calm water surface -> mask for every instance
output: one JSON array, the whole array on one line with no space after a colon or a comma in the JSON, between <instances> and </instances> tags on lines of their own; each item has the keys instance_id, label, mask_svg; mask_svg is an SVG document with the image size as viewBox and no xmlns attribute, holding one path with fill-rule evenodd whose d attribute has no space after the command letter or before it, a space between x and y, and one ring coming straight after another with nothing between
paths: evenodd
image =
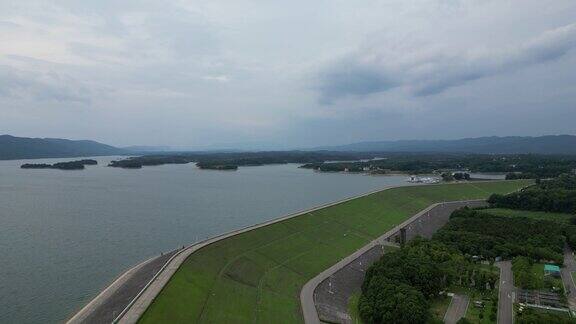
<instances>
[{"instance_id":1,"label":"calm water surface","mask_svg":"<svg viewBox=\"0 0 576 324\"><path fill-rule=\"evenodd\" d=\"M316 173L310 170L298 169L296 165L284 165L241 168L237 171L219 171L199 170L193 164L150 167L138 170L124 170L105 166L113 157L98 157L99 164L82 171L42 170L23 170L18 167L25 162L35 163L74 160L70 159L19 161L0 161L0 323L52 323L65 321L122 272L137 263L165 251L231 230L279 217L286 214L388 186L406 184L404 176L372 176L335 173Z\"/></svg>"}]
</instances>

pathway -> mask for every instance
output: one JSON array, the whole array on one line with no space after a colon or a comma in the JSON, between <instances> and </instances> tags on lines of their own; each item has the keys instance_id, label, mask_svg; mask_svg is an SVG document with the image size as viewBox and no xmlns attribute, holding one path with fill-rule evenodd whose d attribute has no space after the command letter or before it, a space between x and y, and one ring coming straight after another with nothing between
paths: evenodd
<instances>
[{"instance_id":1,"label":"pathway","mask_svg":"<svg viewBox=\"0 0 576 324\"><path fill-rule=\"evenodd\" d=\"M416 235L412 232L417 232L426 237L430 236L447 222L452 211L465 206L479 207L486 204L484 200L471 200L465 201L446 202L434 204L423 210L342 260L319 274L304 285L301 291L300 300L305 323L310 324L320 323L320 319L331 322L347 322L349 318L346 306L342 301L347 301L352 294L359 292L364 276L364 270L379 258L378 252L388 239L393 237L402 229L407 229L406 237L409 239ZM445 218L445 222L439 222L438 218Z\"/></svg>"},{"instance_id":2,"label":"pathway","mask_svg":"<svg viewBox=\"0 0 576 324\"><path fill-rule=\"evenodd\" d=\"M502 261L494 263L500 270L499 295L498 313L497 316L498 320L497 321L498 324L513 324L513 305L515 298L515 294L516 294L513 282L513 278L512 267L511 261Z\"/></svg>"},{"instance_id":3,"label":"pathway","mask_svg":"<svg viewBox=\"0 0 576 324\"><path fill-rule=\"evenodd\" d=\"M576 286L572 277L572 272L576 272L576 261L572 249L567 245L564 250L564 266L561 270L561 274L565 289L567 293L568 297L569 308L572 310L576 309Z\"/></svg>"},{"instance_id":4,"label":"pathway","mask_svg":"<svg viewBox=\"0 0 576 324\"><path fill-rule=\"evenodd\" d=\"M119 315L125 307L129 304L170 258L177 250L150 259L135 266L124 273L67 322L68 324L85 323L111 323L115 316Z\"/></svg>"},{"instance_id":5,"label":"pathway","mask_svg":"<svg viewBox=\"0 0 576 324\"><path fill-rule=\"evenodd\" d=\"M461 318L465 317L468 308L469 302L469 297L466 295L454 294L444 317L444 323L449 324L454 324L458 322Z\"/></svg>"}]
</instances>

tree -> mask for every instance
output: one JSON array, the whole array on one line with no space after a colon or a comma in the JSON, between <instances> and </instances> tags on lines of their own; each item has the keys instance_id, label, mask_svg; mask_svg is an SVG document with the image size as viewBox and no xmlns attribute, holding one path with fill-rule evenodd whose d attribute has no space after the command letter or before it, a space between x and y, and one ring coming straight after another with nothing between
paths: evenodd
<instances>
[{"instance_id":1,"label":"tree","mask_svg":"<svg viewBox=\"0 0 576 324\"><path fill-rule=\"evenodd\" d=\"M425 323L428 316L428 303L423 294L415 288L405 284L393 282L385 277L375 276L368 283L365 288L359 302L359 309L362 319L367 323L395 323L402 324Z\"/></svg>"}]
</instances>

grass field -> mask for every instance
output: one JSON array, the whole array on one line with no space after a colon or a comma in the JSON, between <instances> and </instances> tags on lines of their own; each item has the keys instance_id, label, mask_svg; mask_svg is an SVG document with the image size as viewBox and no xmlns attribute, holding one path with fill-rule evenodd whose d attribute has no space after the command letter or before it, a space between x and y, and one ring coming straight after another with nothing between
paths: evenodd
<instances>
[{"instance_id":1,"label":"grass field","mask_svg":"<svg viewBox=\"0 0 576 324\"><path fill-rule=\"evenodd\" d=\"M492 208L490 209L486 209L485 211L497 216L510 217L524 217L539 220L548 220L560 222L565 223L570 223L570 220L575 217L575 215L560 213L555 213L536 211L529 211L508 209L496 208Z\"/></svg>"},{"instance_id":2,"label":"grass field","mask_svg":"<svg viewBox=\"0 0 576 324\"><path fill-rule=\"evenodd\" d=\"M492 193L504 193L514 191L530 182L516 181L472 183L394 188L296 217L222 240L201 249L189 257L174 275L139 321L143 323L298 323L303 321L299 304L300 289L308 280L417 212L436 202L486 198Z\"/></svg>"},{"instance_id":3,"label":"grass field","mask_svg":"<svg viewBox=\"0 0 576 324\"><path fill-rule=\"evenodd\" d=\"M487 293L483 294L475 292L470 295L470 304L465 317L473 323L485 324L489 324L496 323L497 319L497 309L498 305L493 301L492 296L498 292ZM484 308L477 308L474 304L475 300L480 300L484 302Z\"/></svg>"}]
</instances>

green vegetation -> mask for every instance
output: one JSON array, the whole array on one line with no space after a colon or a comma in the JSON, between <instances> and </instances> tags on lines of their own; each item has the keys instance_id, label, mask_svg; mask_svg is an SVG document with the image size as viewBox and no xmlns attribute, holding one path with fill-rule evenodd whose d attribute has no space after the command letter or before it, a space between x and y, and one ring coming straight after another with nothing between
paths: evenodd
<instances>
[{"instance_id":1,"label":"green vegetation","mask_svg":"<svg viewBox=\"0 0 576 324\"><path fill-rule=\"evenodd\" d=\"M555 213L536 211L529 211L509 209L499 208L489 208L482 211L496 216L507 217L523 217L532 219L537 220L548 220L562 223L569 224L573 223L575 216L570 214L562 213Z\"/></svg>"},{"instance_id":2,"label":"green vegetation","mask_svg":"<svg viewBox=\"0 0 576 324\"><path fill-rule=\"evenodd\" d=\"M484 267L461 254L458 250L452 249L437 240L414 239L408 243L400 250L387 254L369 268L363 285L359 305L360 315L365 323L413 323L438 322L439 312L437 308L432 308L431 305L438 302L440 292L453 285L472 291L478 296L491 295L495 290L498 277L498 270Z\"/></svg>"},{"instance_id":3,"label":"green vegetation","mask_svg":"<svg viewBox=\"0 0 576 324\"><path fill-rule=\"evenodd\" d=\"M49 169L72 170L81 170L85 169L85 165L96 165L98 161L89 159L84 159L82 160L66 162L61 162L53 164L25 164L21 165L21 169Z\"/></svg>"},{"instance_id":4,"label":"green vegetation","mask_svg":"<svg viewBox=\"0 0 576 324\"><path fill-rule=\"evenodd\" d=\"M431 299L429 303L430 307L430 313L432 320L428 322L435 322L442 323L447 310L449 306L452 298L445 295L440 295L435 298Z\"/></svg>"},{"instance_id":5,"label":"green vegetation","mask_svg":"<svg viewBox=\"0 0 576 324\"><path fill-rule=\"evenodd\" d=\"M576 231L576 226L572 224L572 216L555 217L534 212L531 217L518 217L519 211L495 209L506 216L499 216L491 213L494 209L473 209L463 208L452 213L450 220L430 241L416 239L408 243L399 251L385 255L368 270L363 286L359 306L360 314L365 323L382 323L391 322L391 318L400 318L397 311L408 309L413 317L403 318L398 322L438 322L438 312L430 306L438 296L440 291L448 289L466 294L472 299L464 322L477 323L495 323L497 315L497 296L495 291L498 273L492 265L474 263L475 259L493 261L495 257L514 258L512 264L516 285L524 289L546 290L564 295L561 279L544 273L544 264L534 262L540 260L554 260L561 265L563 257L562 251L566 242L573 243L570 239ZM526 315L525 320L534 321L536 315ZM410 296L410 298L395 298L399 294ZM397 291L392 291L390 287L397 287ZM537 189L542 191L556 189Z\"/></svg>"},{"instance_id":6,"label":"green vegetation","mask_svg":"<svg viewBox=\"0 0 576 324\"><path fill-rule=\"evenodd\" d=\"M235 165L231 165L214 163L204 162L200 162L195 165L201 169L220 170L237 170L239 166Z\"/></svg>"},{"instance_id":7,"label":"green vegetation","mask_svg":"<svg viewBox=\"0 0 576 324\"><path fill-rule=\"evenodd\" d=\"M550 275L546 276L544 272L544 263L537 263L530 259L525 257L515 257L512 262L513 266L512 268L514 275L514 281L516 286L524 289L539 290L547 290L547 291L559 293L563 296L564 287L561 279Z\"/></svg>"},{"instance_id":8,"label":"green vegetation","mask_svg":"<svg viewBox=\"0 0 576 324\"><path fill-rule=\"evenodd\" d=\"M506 195L494 194L489 198L489 202L495 207L515 209L576 214L576 175L571 175L565 174L555 179L546 181L538 181L535 187Z\"/></svg>"},{"instance_id":9,"label":"green vegetation","mask_svg":"<svg viewBox=\"0 0 576 324\"><path fill-rule=\"evenodd\" d=\"M513 259L512 268L514 276L514 282L516 286L525 289L542 289L544 285L543 274L544 274L543 265L538 263L534 264L532 260L526 257L517 257ZM540 269L543 273L538 273Z\"/></svg>"},{"instance_id":10,"label":"green vegetation","mask_svg":"<svg viewBox=\"0 0 576 324\"><path fill-rule=\"evenodd\" d=\"M374 153L331 152L313 152L291 151L278 151L276 152L248 152L226 153L209 153L205 152L195 153L186 153L163 155L148 155L137 157L133 157L123 160L113 161L108 165L112 167L129 168L148 166L153 166L167 164L184 164L196 162L199 167L206 166L258 166L270 164L303 163L311 163L335 160L350 160L369 159L375 157Z\"/></svg>"},{"instance_id":11,"label":"green vegetation","mask_svg":"<svg viewBox=\"0 0 576 324\"><path fill-rule=\"evenodd\" d=\"M429 317L428 302L425 296L419 289L400 280L393 280L380 274L375 274L367 278L363 285L363 290L359 304L359 309L361 317L366 323L425 323ZM397 267L392 269L399 270ZM386 260L386 257L381 260Z\"/></svg>"},{"instance_id":12,"label":"green vegetation","mask_svg":"<svg viewBox=\"0 0 576 324\"><path fill-rule=\"evenodd\" d=\"M576 319L571 318L567 312L560 312L540 309L530 308L525 308L522 312L518 314L516 319L516 323L521 324L546 324L550 323L559 324L576 324Z\"/></svg>"},{"instance_id":13,"label":"green vegetation","mask_svg":"<svg viewBox=\"0 0 576 324\"><path fill-rule=\"evenodd\" d=\"M298 163L303 168L329 172L363 172L373 174L401 173L420 174L436 173L445 175L447 179L466 179L466 172L457 171L507 173L507 179L530 179L554 177L564 173L569 173L576 168L576 156L560 156L520 154L506 155L451 153L414 153L370 152L293 151L273 151L271 152L230 152L226 153L194 152L133 157L117 161L112 161L108 166L126 168L138 168L166 164L183 164L195 162L200 167L204 165L229 166L257 166L273 164Z\"/></svg>"},{"instance_id":14,"label":"green vegetation","mask_svg":"<svg viewBox=\"0 0 576 324\"><path fill-rule=\"evenodd\" d=\"M371 173L387 173L391 171L399 171L414 174L423 174L435 172L441 174L443 170L468 170L472 172L488 172L507 173L507 179L529 179L555 177L563 173L569 173L576 168L576 158L571 156L515 155L452 154L446 153L442 154L408 153L377 153L372 157L380 157L381 159L366 161L350 161L357 159L349 158L347 162L329 163L322 161L306 164L301 167L324 171L342 171L346 170L358 172L366 170ZM444 173L448 175L452 178L450 173Z\"/></svg>"},{"instance_id":15,"label":"green vegetation","mask_svg":"<svg viewBox=\"0 0 576 324\"><path fill-rule=\"evenodd\" d=\"M178 270L142 317L141 323L232 322L287 323L302 322L299 303L299 295L302 285L317 274L414 214L433 203L443 201L484 198L494 192L501 193L511 192L531 183L527 181L505 181L444 185L404 187L391 189L309 213L222 240L201 249L189 257Z\"/></svg>"},{"instance_id":16,"label":"green vegetation","mask_svg":"<svg viewBox=\"0 0 576 324\"><path fill-rule=\"evenodd\" d=\"M469 320L471 323L488 324L496 323L497 317L498 299L497 294L497 290L488 291L480 292L474 289L469 289L468 295L470 299L470 304L467 311L465 318ZM474 303L479 300L482 304L481 306ZM496 269L496 276L498 273Z\"/></svg>"},{"instance_id":17,"label":"green vegetation","mask_svg":"<svg viewBox=\"0 0 576 324\"><path fill-rule=\"evenodd\" d=\"M352 323L355 324L363 324L363 322L360 316L359 311L358 305L359 305L360 294L359 293L351 296L348 302L348 312L351 318Z\"/></svg>"},{"instance_id":18,"label":"green vegetation","mask_svg":"<svg viewBox=\"0 0 576 324\"><path fill-rule=\"evenodd\" d=\"M565 242L565 236L574 231L574 225L567 226L557 222L537 220L526 218L515 218L495 216L481 210L461 209L452 214L450 222L436 233L434 237L466 254L479 256L483 258L494 258L500 256L506 258L511 258L517 256L527 256L535 260L554 260L561 265L563 258L563 249Z\"/></svg>"}]
</instances>

